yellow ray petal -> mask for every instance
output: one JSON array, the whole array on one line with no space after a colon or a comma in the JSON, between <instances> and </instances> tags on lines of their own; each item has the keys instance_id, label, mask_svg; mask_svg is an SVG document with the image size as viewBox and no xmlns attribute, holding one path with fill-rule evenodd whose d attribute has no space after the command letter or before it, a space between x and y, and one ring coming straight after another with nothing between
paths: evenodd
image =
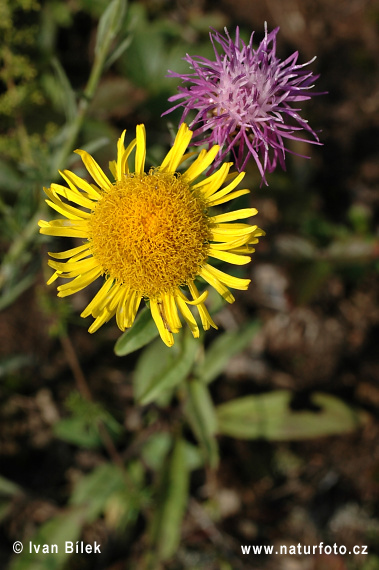
<instances>
[{"instance_id":1,"label":"yellow ray petal","mask_svg":"<svg viewBox=\"0 0 379 570\"><path fill-rule=\"evenodd\" d=\"M128 159L132 151L136 145L137 144L137 140L135 137L130 143L122 155L120 160L120 164L118 172L120 173L120 179L121 181L122 177L129 173Z\"/></svg>"},{"instance_id":2,"label":"yellow ray petal","mask_svg":"<svg viewBox=\"0 0 379 570\"><path fill-rule=\"evenodd\" d=\"M235 227L230 227L225 224L220 224L215 227L212 231L212 239L215 241L233 241L243 236L250 236L254 231L254 226L250 226L246 224L245 227L237 227L243 224L234 224Z\"/></svg>"},{"instance_id":3,"label":"yellow ray petal","mask_svg":"<svg viewBox=\"0 0 379 570\"><path fill-rule=\"evenodd\" d=\"M114 294L107 299L107 306L108 310L115 312L124 294L124 286L123 286L119 284L114 284L116 285L112 288L116 290L115 291Z\"/></svg>"},{"instance_id":4,"label":"yellow ray petal","mask_svg":"<svg viewBox=\"0 0 379 570\"><path fill-rule=\"evenodd\" d=\"M115 283L102 298L98 300L96 304L92 310L92 316L96 318L102 313L105 308L110 312L115 312L117 305L114 305L113 303L115 296L118 296L120 289L119 285Z\"/></svg>"},{"instance_id":5,"label":"yellow ray petal","mask_svg":"<svg viewBox=\"0 0 379 570\"><path fill-rule=\"evenodd\" d=\"M135 319L136 314L141 301L142 297L137 291L130 291L127 288L125 296L121 298L120 303L123 302L125 306L125 312L123 318L123 323L125 328L131 327ZM121 313L120 315L120 321L121 319Z\"/></svg>"},{"instance_id":6,"label":"yellow ray petal","mask_svg":"<svg viewBox=\"0 0 379 570\"><path fill-rule=\"evenodd\" d=\"M47 235L63 237L68 237L87 238L87 228L67 227L62 226L64 225L56 225L51 222L47 222L41 219L38 223L40 227L40 234Z\"/></svg>"},{"instance_id":7,"label":"yellow ray petal","mask_svg":"<svg viewBox=\"0 0 379 570\"><path fill-rule=\"evenodd\" d=\"M248 287L251 281L250 279L243 279L232 276L225 273L206 263L205 268L210 274L221 282L232 288L242 290L247 290Z\"/></svg>"},{"instance_id":8,"label":"yellow ray petal","mask_svg":"<svg viewBox=\"0 0 379 570\"><path fill-rule=\"evenodd\" d=\"M109 291L114 284L114 279L107 279L88 305L81 314L81 317L85 318L92 314L95 309L96 312L96 308L102 306L107 296Z\"/></svg>"},{"instance_id":9,"label":"yellow ray petal","mask_svg":"<svg viewBox=\"0 0 379 570\"><path fill-rule=\"evenodd\" d=\"M96 318L90 327L89 326L88 332L92 334L93 333L97 331L101 326L110 320L113 316L115 311L109 311L108 308L104 308L100 315L96 317Z\"/></svg>"},{"instance_id":10,"label":"yellow ray petal","mask_svg":"<svg viewBox=\"0 0 379 570\"><path fill-rule=\"evenodd\" d=\"M84 207L90 210L94 209L94 202L90 200L86 197L78 190L74 190L70 188L65 187L61 185L53 183L49 189L44 189L45 193L50 197L62 201L60 197L61 196L70 201L76 204Z\"/></svg>"},{"instance_id":11,"label":"yellow ray petal","mask_svg":"<svg viewBox=\"0 0 379 570\"><path fill-rule=\"evenodd\" d=\"M227 302L232 303L236 300L235 299L231 292L215 277L207 270L208 264L207 267L203 267L199 273L200 276L204 278L204 280L208 282Z\"/></svg>"},{"instance_id":12,"label":"yellow ray petal","mask_svg":"<svg viewBox=\"0 0 379 570\"><path fill-rule=\"evenodd\" d=\"M54 269L65 273L71 277L79 275L85 273L94 267L98 267L99 264L92 256L84 260L71 262L71 261L64 262L60 262L52 260L48 260L48 265Z\"/></svg>"},{"instance_id":13,"label":"yellow ray petal","mask_svg":"<svg viewBox=\"0 0 379 570\"><path fill-rule=\"evenodd\" d=\"M82 194L79 190L72 188L68 188L58 184L53 183L49 189L44 189L45 193L49 196L50 199L56 202L58 200L62 203L60 196L62 196L68 200L89 210L93 210L95 203Z\"/></svg>"},{"instance_id":14,"label":"yellow ray petal","mask_svg":"<svg viewBox=\"0 0 379 570\"><path fill-rule=\"evenodd\" d=\"M74 152L80 155L86 168L98 186L106 190L111 188L112 185L108 178L95 160L90 154L83 150L78 149L74 151Z\"/></svg>"},{"instance_id":15,"label":"yellow ray petal","mask_svg":"<svg viewBox=\"0 0 379 570\"><path fill-rule=\"evenodd\" d=\"M200 189L204 197L206 198L215 192L224 182L228 174L230 167L234 164L231 162L225 163L215 172L212 175L208 176L201 181L197 183L192 186L193 189Z\"/></svg>"},{"instance_id":16,"label":"yellow ray petal","mask_svg":"<svg viewBox=\"0 0 379 570\"><path fill-rule=\"evenodd\" d=\"M57 278L61 277L61 272L57 271L55 271L53 275L50 277L46 283L48 285L52 284Z\"/></svg>"},{"instance_id":17,"label":"yellow ray petal","mask_svg":"<svg viewBox=\"0 0 379 570\"><path fill-rule=\"evenodd\" d=\"M242 209L236 210L229 212L210 217L210 219L212 222L217 224L220 223L232 221L243 219L251 217L257 214L258 212L256 208L246 208Z\"/></svg>"},{"instance_id":18,"label":"yellow ray petal","mask_svg":"<svg viewBox=\"0 0 379 570\"><path fill-rule=\"evenodd\" d=\"M135 167L135 173L141 175L144 173L145 162L146 156L146 131L144 125L140 124L142 125L137 125L136 132L136 142Z\"/></svg>"},{"instance_id":19,"label":"yellow ray petal","mask_svg":"<svg viewBox=\"0 0 379 570\"><path fill-rule=\"evenodd\" d=\"M58 297L64 297L70 295L77 292L81 290L97 279L102 273L102 268L97 267L83 275L78 276L69 283L62 285L58 286Z\"/></svg>"},{"instance_id":20,"label":"yellow ray petal","mask_svg":"<svg viewBox=\"0 0 379 570\"><path fill-rule=\"evenodd\" d=\"M128 286L124 285L122 287L122 293L116 312L116 322L119 329L123 331L127 328L126 319L126 315L127 299L130 294L130 290Z\"/></svg>"},{"instance_id":21,"label":"yellow ray petal","mask_svg":"<svg viewBox=\"0 0 379 570\"><path fill-rule=\"evenodd\" d=\"M204 330L209 330L210 326L211 326L217 330L218 328L211 317L204 303L198 303L197 307L200 317L202 324ZM199 293L195 283L190 281L188 284L191 294L194 299L200 299Z\"/></svg>"},{"instance_id":22,"label":"yellow ray petal","mask_svg":"<svg viewBox=\"0 0 379 570\"><path fill-rule=\"evenodd\" d=\"M255 252L255 248L249 245L247 245L245 246L233 249L231 252L231 253L242 254L250 254ZM258 240L257 241L258 243Z\"/></svg>"},{"instance_id":23,"label":"yellow ray petal","mask_svg":"<svg viewBox=\"0 0 379 570\"><path fill-rule=\"evenodd\" d=\"M251 257L247 256L239 255L225 251L218 251L211 248L209 250L209 256L213 257L226 262L238 265L245 265L251 261Z\"/></svg>"},{"instance_id":24,"label":"yellow ray petal","mask_svg":"<svg viewBox=\"0 0 379 570\"><path fill-rule=\"evenodd\" d=\"M117 164L115 160L111 160L113 161L109 161L109 169L113 176L115 180L118 180L117 175Z\"/></svg>"},{"instance_id":25,"label":"yellow ray petal","mask_svg":"<svg viewBox=\"0 0 379 570\"><path fill-rule=\"evenodd\" d=\"M89 249L89 245L90 244L86 243L82 245L74 248L72 248L63 252L48 252L48 254L52 257L56 259L65 259L70 258L78 254L83 252L84 253L87 249L89 254L90 253Z\"/></svg>"},{"instance_id":26,"label":"yellow ray petal","mask_svg":"<svg viewBox=\"0 0 379 570\"><path fill-rule=\"evenodd\" d=\"M182 326L182 324L178 315L177 306L176 308L175 297L171 294L167 293L162 295L162 299L165 313L167 321L172 332L177 333Z\"/></svg>"},{"instance_id":27,"label":"yellow ray petal","mask_svg":"<svg viewBox=\"0 0 379 570\"><path fill-rule=\"evenodd\" d=\"M152 316L158 329L158 331L163 341L167 346L171 347L174 343L174 339L172 333L168 331L163 320L158 306L158 302L156 300L150 299L150 307Z\"/></svg>"},{"instance_id":28,"label":"yellow ray petal","mask_svg":"<svg viewBox=\"0 0 379 570\"><path fill-rule=\"evenodd\" d=\"M251 242L251 236L247 235L248 236L242 236L239 238L235 240L232 239L223 243L212 243L211 245L212 249L219 251L231 251L239 247L244 246L249 243Z\"/></svg>"},{"instance_id":29,"label":"yellow ray petal","mask_svg":"<svg viewBox=\"0 0 379 570\"><path fill-rule=\"evenodd\" d=\"M53 227L70 227L78 229L86 229L88 226L87 221L83 220L77 220L63 219L59 218L54 220L50 220L49 225Z\"/></svg>"},{"instance_id":30,"label":"yellow ray petal","mask_svg":"<svg viewBox=\"0 0 379 570\"><path fill-rule=\"evenodd\" d=\"M245 175L245 172L241 172L225 187L221 190L219 190L215 195L214 193L206 195L209 199L212 195L212 200L217 200L228 194L238 186L238 185L243 179Z\"/></svg>"},{"instance_id":31,"label":"yellow ray petal","mask_svg":"<svg viewBox=\"0 0 379 570\"><path fill-rule=\"evenodd\" d=\"M132 302L130 303L129 316L130 320L132 325L136 317L136 315L142 299L142 295L140 293L136 292L132 299Z\"/></svg>"},{"instance_id":32,"label":"yellow ray petal","mask_svg":"<svg viewBox=\"0 0 379 570\"><path fill-rule=\"evenodd\" d=\"M161 164L160 169L161 172L175 172L182 159L187 148L191 140L192 136L192 132L184 122L179 129L172 147Z\"/></svg>"},{"instance_id":33,"label":"yellow ray petal","mask_svg":"<svg viewBox=\"0 0 379 570\"><path fill-rule=\"evenodd\" d=\"M195 339L199 337L199 329L195 319L192 314L185 301L178 295L176 298L176 302L180 311L182 315L189 327Z\"/></svg>"},{"instance_id":34,"label":"yellow ray petal","mask_svg":"<svg viewBox=\"0 0 379 570\"><path fill-rule=\"evenodd\" d=\"M209 206L214 206L222 204L231 200L233 200L243 195L250 193L250 190L246 189L242 189L234 192L232 192L224 196L219 199L217 199L217 194L214 194L208 201Z\"/></svg>"},{"instance_id":35,"label":"yellow ray petal","mask_svg":"<svg viewBox=\"0 0 379 570\"><path fill-rule=\"evenodd\" d=\"M220 149L219 145L215 145L208 151L203 150L200 152L198 157L193 163L183 174L183 178L190 182L195 179L207 169L214 160Z\"/></svg>"},{"instance_id":36,"label":"yellow ray petal","mask_svg":"<svg viewBox=\"0 0 379 570\"><path fill-rule=\"evenodd\" d=\"M204 291L201 295L199 295L195 298L192 301L188 299L180 289L178 289L178 293L177 293L182 299L182 300L186 302L186 304L193 305L197 305L205 301L205 300L208 296L209 292L208 291Z\"/></svg>"},{"instance_id":37,"label":"yellow ray petal","mask_svg":"<svg viewBox=\"0 0 379 570\"><path fill-rule=\"evenodd\" d=\"M45 200L48 205L59 213L68 218L76 220L88 218L90 217L90 213L81 211L76 208L66 204L62 202L59 204L50 200Z\"/></svg>"},{"instance_id":38,"label":"yellow ray petal","mask_svg":"<svg viewBox=\"0 0 379 570\"><path fill-rule=\"evenodd\" d=\"M97 200L101 198L101 194L91 185L88 182L69 170L65 170L63 171L59 171L60 175L65 179L72 189L76 188L76 186L88 195L92 200ZM88 207L93 207L92 205Z\"/></svg>"},{"instance_id":39,"label":"yellow ray petal","mask_svg":"<svg viewBox=\"0 0 379 570\"><path fill-rule=\"evenodd\" d=\"M115 172L115 179L119 181L122 177L123 176L122 167L122 158L125 152L124 141L125 140L126 130L124 130L118 140L117 145L117 158Z\"/></svg>"}]
</instances>

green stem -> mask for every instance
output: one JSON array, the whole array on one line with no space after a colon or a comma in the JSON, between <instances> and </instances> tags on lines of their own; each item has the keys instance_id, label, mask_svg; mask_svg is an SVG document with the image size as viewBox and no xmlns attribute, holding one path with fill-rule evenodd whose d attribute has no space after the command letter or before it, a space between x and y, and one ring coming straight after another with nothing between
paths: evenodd
<instances>
[{"instance_id":1,"label":"green stem","mask_svg":"<svg viewBox=\"0 0 379 570\"><path fill-rule=\"evenodd\" d=\"M76 116L70 127L68 136L57 157L52 166L52 176L56 175L57 170L64 168L68 156L71 153L87 112L89 105L92 100L101 77L108 49L108 46L104 46L107 47L97 54L86 87L78 104L78 111Z\"/></svg>"}]
</instances>

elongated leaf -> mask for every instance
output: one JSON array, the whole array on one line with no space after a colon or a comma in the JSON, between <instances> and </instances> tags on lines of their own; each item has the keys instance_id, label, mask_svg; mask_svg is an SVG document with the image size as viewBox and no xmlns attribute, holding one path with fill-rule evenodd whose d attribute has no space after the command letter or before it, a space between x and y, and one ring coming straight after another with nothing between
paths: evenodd
<instances>
[{"instance_id":1,"label":"elongated leaf","mask_svg":"<svg viewBox=\"0 0 379 570\"><path fill-rule=\"evenodd\" d=\"M207 385L197 380L193 380L188 383L188 399L185 408L185 412L192 429L194 432L204 451L206 462L212 467L216 467L218 463L218 448L217 441L215 436L217 432L217 418L214 405L208 389Z\"/></svg>"},{"instance_id":2,"label":"elongated leaf","mask_svg":"<svg viewBox=\"0 0 379 570\"><path fill-rule=\"evenodd\" d=\"M112 0L100 18L97 35L95 49L95 53L97 54L105 50L107 54L111 44L119 32L123 23L127 2L124 0Z\"/></svg>"},{"instance_id":3,"label":"elongated leaf","mask_svg":"<svg viewBox=\"0 0 379 570\"><path fill-rule=\"evenodd\" d=\"M140 461L136 460L127 464L127 478L125 478L123 487L113 493L106 502L104 513L104 517L107 527L115 530L119 532L124 532L127 526L135 521L143 505L148 504L150 497L150 490L149 486L144 485L144 480L146 468Z\"/></svg>"},{"instance_id":4,"label":"elongated leaf","mask_svg":"<svg viewBox=\"0 0 379 570\"><path fill-rule=\"evenodd\" d=\"M6 189L7 192L17 192L21 188L24 183L25 186L25 181L22 175L8 162L4 160L0 159L0 189Z\"/></svg>"},{"instance_id":5,"label":"elongated leaf","mask_svg":"<svg viewBox=\"0 0 379 570\"><path fill-rule=\"evenodd\" d=\"M305 410L295 411L290 408L291 392L284 390L259 395L244 397L228 402L217 407L219 433L242 439L249 439L264 438L270 440L298 440L344 433L355 430L366 421L367 415L363 412L355 410L336 397L322 393L315 393L312 397L312 404L319 407L319 411L311 411Z\"/></svg>"},{"instance_id":6,"label":"elongated leaf","mask_svg":"<svg viewBox=\"0 0 379 570\"><path fill-rule=\"evenodd\" d=\"M204 382L208 383L215 379L224 369L231 357L237 354L247 346L259 330L261 326L258 321L253 321L247 325L244 329L236 331L227 332L216 338L216 339L207 350L205 354L204 360L199 366L196 371L196 376Z\"/></svg>"},{"instance_id":7,"label":"elongated leaf","mask_svg":"<svg viewBox=\"0 0 379 570\"><path fill-rule=\"evenodd\" d=\"M34 536L24 543L24 549L22 553L14 556L11 561L10 570L61 570L65 565L70 554L65 548L66 542L72 542L75 549L75 543L78 539L81 533L82 527L85 521L84 508L81 507L59 514L41 526ZM30 553L30 541L38 551L37 553L33 548ZM56 551L51 551L51 545L56 545Z\"/></svg>"},{"instance_id":8,"label":"elongated leaf","mask_svg":"<svg viewBox=\"0 0 379 570\"><path fill-rule=\"evenodd\" d=\"M117 356L124 356L137 350L150 342L159 335L158 330L151 315L151 312L146 306L138 315L134 323L132 328L123 333L116 342L114 350Z\"/></svg>"},{"instance_id":9,"label":"elongated leaf","mask_svg":"<svg viewBox=\"0 0 379 570\"><path fill-rule=\"evenodd\" d=\"M65 418L56 423L53 428L55 436L70 443L84 447L93 448L100 447L102 443L97 429L89 426L87 421L81 418L75 417Z\"/></svg>"},{"instance_id":10,"label":"elongated leaf","mask_svg":"<svg viewBox=\"0 0 379 570\"><path fill-rule=\"evenodd\" d=\"M161 501L152 523L151 533L154 555L160 560L166 560L172 557L176 551L180 541L182 521L185 512L188 499L189 485L189 474L186 459L185 443L183 439L178 439L174 446L172 453L168 458L159 494Z\"/></svg>"},{"instance_id":11,"label":"elongated leaf","mask_svg":"<svg viewBox=\"0 0 379 570\"><path fill-rule=\"evenodd\" d=\"M166 432L161 432L152 435L144 445L141 452L144 462L152 469L157 471L160 470L172 444L172 437L170 433ZM200 468L204 462L199 448L185 440L184 444L185 450L185 458L188 470L194 470Z\"/></svg>"},{"instance_id":12,"label":"elongated leaf","mask_svg":"<svg viewBox=\"0 0 379 570\"><path fill-rule=\"evenodd\" d=\"M122 56L122 55L129 47L133 39L133 35L130 35L125 38L111 54L107 60L105 64L106 69L112 65L118 58Z\"/></svg>"},{"instance_id":13,"label":"elongated leaf","mask_svg":"<svg viewBox=\"0 0 379 570\"><path fill-rule=\"evenodd\" d=\"M57 437L73 444L85 447L93 448L101 446L103 441L100 436L99 427L99 422L102 422L112 439L117 440L122 431L122 427L113 416L106 411L98 404L84 400L79 394L73 393L68 406L73 414L71 417L65 418L57 422L54 426L54 432Z\"/></svg>"},{"instance_id":14,"label":"elongated leaf","mask_svg":"<svg viewBox=\"0 0 379 570\"><path fill-rule=\"evenodd\" d=\"M119 467L113 464L106 463L98 467L90 474L82 477L76 486L70 500L70 504L77 506L84 505L86 508L86 522L92 522L103 512L108 499L115 493L124 490L126 484L123 472Z\"/></svg>"},{"instance_id":15,"label":"elongated leaf","mask_svg":"<svg viewBox=\"0 0 379 570\"><path fill-rule=\"evenodd\" d=\"M199 346L198 341L193 338L189 330L181 331L182 338L177 339L173 347L169 348L164 345L160 339L149 346L138 361L134 377L134 391L136 400L141 404L145 405L155 400L164 392L175 387L187 377L190 372L197 354Z\"/></svg>"},{"instance_id":16,"label":"elongated leaf","mask_svg":"<svg viewBox=\"0 0 379 570\"><path fill-rule=\"evenodd\" d=\"M57 58L54 57L52 60L52 65L54 69L59 85L59 90L61 97L62 106L66 117L66 121L69 123L73 121L76 115L77 111L77 107L75 94L72 88L69 80L64 69Z\"/></svg>"}]
</instances>

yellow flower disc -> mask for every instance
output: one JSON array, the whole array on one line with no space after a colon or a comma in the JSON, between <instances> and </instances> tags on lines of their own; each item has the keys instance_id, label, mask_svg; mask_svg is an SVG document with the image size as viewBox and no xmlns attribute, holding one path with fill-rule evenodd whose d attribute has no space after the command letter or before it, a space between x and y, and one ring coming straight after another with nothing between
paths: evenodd
<instances>
[{"instance_id":1,"label":"yellow flower disc","mask_svg":"<svg viewBox=\"0 0 379 570\"><path fill-rule=\"evenodd\" d=\"M164 293L173 293L179 286L184 285L195 278L208 256L209 244L211 237L210 221L206 213L206 204L200 193L193 190L188 183L177 174L159 172L158 168L142 175L132 174L125 176L109 190L103 194L103 198L97 203L88 223L89 230L88 234L92 254L102 268L104 273L120 284L124 283L144 297L152 299L160 297Z\"/></svg>"}]
</instances>

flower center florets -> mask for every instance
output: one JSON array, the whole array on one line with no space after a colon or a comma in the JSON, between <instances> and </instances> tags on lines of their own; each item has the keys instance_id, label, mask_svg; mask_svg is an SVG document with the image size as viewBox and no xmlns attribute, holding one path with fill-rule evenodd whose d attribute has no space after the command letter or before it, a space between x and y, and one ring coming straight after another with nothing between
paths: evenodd
<instances>
[{"instance_id":1,"label":"flower center florets","mask_svg":"<svg viewBox=\"0 0 379 570\"><path fill-rule=\"evenodd\" d=\"M259 65L243 61L234 61L229 66L224 65L217 88L217 94L214 99L217 110L217 115L227 114L228 123L235 123L235 127L240 126L245 127L259 120L266 120L271 112L275 102L273 78L263 69Z\"/></svg>"},{"instance_id":2,"label":"flower center florets","mask_svg":"<svg viewBox=\"0 0 379 570\"><path fill-rule=\"evenodd\" d=\"M194 191L186 181L177 174L163 173L152 169L148 174L138 175L131 174L116 183L111 190L104 192L102 198L97 204L89 220L89 238L93 255L102 267L105 274L148 298L158 298L161 293L171 292L195 277L208 255L210 232L210 223L206 210L206 205L200 194Z\"/></svg>"}]
</instances>

